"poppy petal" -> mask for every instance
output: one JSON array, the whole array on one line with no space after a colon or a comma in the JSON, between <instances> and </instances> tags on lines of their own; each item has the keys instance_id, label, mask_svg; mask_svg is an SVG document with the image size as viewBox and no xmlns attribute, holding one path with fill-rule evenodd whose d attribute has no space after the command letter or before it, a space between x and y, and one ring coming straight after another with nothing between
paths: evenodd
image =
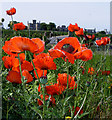
<instances>
[{"instance_id":1,"label":"poppy petal","mask_svg":"<svg viewBox=\"0 0 112 120\"><path fill-rule=\"evenodd\" d=\"M42 53L40 54L36 56L35 55L35 59L33 59L33 63L34 63L36 69L44 70L48 70L48 69L52 70L56 70L56 65L53 60L55 60L51 57L50 56L47 52L47 55L46 53Z\"/></svg>"},{"instance_id":2,"label":"poppy petal","mask_svg":"<svg viewBox=\"0 0 112 120\"><path fill-rule=\"evenodd\" d=\"M24 30L26 26L21 22L21 23L14 24L13 29L13 30L17 30L15 31L20 30Z\"/></svg>"},{"instance_id":3,"label":"poppy petal","mask_svg":"<svg viewBox=\"0 0 112 120\"><path fill-rule=\"evenodd\" d=\"M55 45L54 49L58 49L62 50L63 46L67 44L72 46L74 49L72 52L75 52L78 48L78 47L82 46L81 45L76 37L67 37L69 38L65 38L58 42L56 46ZM64 50L63 49L63 51L64 51Z\"/></svg>"},{"instance_id":4,"label":"poppy petal","mask_svg":"<svg viewBox=\"0 0 112 120\"><path fill-rule=\"evenodd\" d=\"M79 31L75 31L75 34L78 36L84 35L83 28L79 28L81 29Z\"/></svg>"},{"instance_id":5,"label":"poppy petal","mask_svg":"<svg viewBox=\"0 0 112 120\"><path fill-rule=\"evenodd\" d=\"M93 56L93 54L91 50L92 49L87 49L83 50L80 58L81 60L86 61L91 60Z\"/></svg>"},{"instance_id":6,"label":"poppy petal","mask_svg":"<svg viewBox=\"0 0 112 120\"><path fill-rule=\"evenodd\" d=\"M21 69L24 70L32 71L33 70L33 66L30 62L25 60L25 62L24 60L22 64L21 65Z\"/></svg>"},{"instance_id":7,"label":"poppy petal","mask_svg":"<svg viewBox=\"0 0 112 120\"><path fill-rule=\"evenodd\" d=\"M11 9L6 11L7 14L10 15L14 15L16 13L16 9L15 8L11 8Z\"/></svg>"},{"instance_id":8,"label":"poppy petal","mask_svg":"<svg viewBox=\"0 0 112 120\"><path fill-rule=\"evenodd\" d=\"M26 83L32 82L33 81L33 77L32 76L27 70L23 70L22 73L22 74L25 78L27 81Z\"/></svg>"},{"instance_id":9,"label":"poppy petal","mask_svg":"<svg viewBox=\"0 0 112 120\"><path fill-rule=\"evenodd\" d=\"M70 24L68 27L68 29L70 32L77 31L80 29L77 24L76 22L75 25Z\"/></svg>"},{"instance_id":10,"label":"poppy petal","mask_svg":"<svg viewBox=\"0 0 112 120\"><path fill-rule=\"evenodd\" d=\"M35 43L36 43L38 47L38 52L37 50L36 54L43 52L45 48L44 45L45 47L45 42L43 41L39 38L32 38L31 40Z\"/></svg>"},{"instance_id":11,"label":"poppy petal","mask_svg":"<svg viewBox=\"0 0 112 120\"><path fill-rule=\"evenodd\" d=\"M10 41L5 42L5 45L1 48L8 54L9 54L13 53L11 54L15 53L16 54L21 52L25 50L27 50L33 53L36 53L34 52L38 51L38 47L36 43L35 43L31 40L28 38L23 37L19 36L20 37L14 37L9 40Z\"/></svg>"},{"instance_id":12,"label":"poppy petal","mask_svg":"<svg viewBox=\"0 0 112 120\"><path fill-rule=\"evenodd\" d=\"M51 57L56 58L60 58L60 57L64 58L65 57L65 53L62 51L58 49L52 49L48 50L48 51Z\"/></svg>"},{"instance_id":13,"label":"poppy petal","mask_svg":"<svg viewBox=\"0 0 112 120\"><path fill-rule=\"evenodd\" d=\"M44 76L48 75L47 74L47 70L39 70L40 69L36 70L39 78L43 76ZM37 76L34 70L35 79L36 77L37 79ZM44 75L43 75L43 71L44 71Z\"/></svg>"},{"instance_id":14,"label":"poppy petal","mask_svg":"<svg viewBox=\"0 0 112 120\"><path fill-rule=\"evenodd\" d=\"M7 80L13 83L20 83L18 84L22 83L21 80L21 75L16 71L11 70L11 72L10 70L6 78Z\"/></svg>"}]
</instances>

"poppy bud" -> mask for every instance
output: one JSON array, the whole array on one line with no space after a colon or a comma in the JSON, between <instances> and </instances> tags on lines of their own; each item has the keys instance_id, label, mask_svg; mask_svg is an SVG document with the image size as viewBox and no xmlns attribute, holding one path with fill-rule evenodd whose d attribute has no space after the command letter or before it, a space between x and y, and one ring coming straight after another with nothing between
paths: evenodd
<instances>
[{"instance_id":1,"label":"poppy bud","mask_svg":"<svg viewBox=\"0 0 112 120\"><path fill-rule=\"evenodd\" d=\"M89 87L91 83L90 83L88 80L86 84L87 86L88 87Z\"/></svg>"},{"instance_id":2,"label":"poppy bud","mask_svg":"<svg viewBox=\"0 0 112 120\"><path fill-rule=\"evenodd\" d=\"M41 78L40 76L40 81L42 84L46 84L47 82L47 76L42 76Z\"/></svg>"}]
</instances>

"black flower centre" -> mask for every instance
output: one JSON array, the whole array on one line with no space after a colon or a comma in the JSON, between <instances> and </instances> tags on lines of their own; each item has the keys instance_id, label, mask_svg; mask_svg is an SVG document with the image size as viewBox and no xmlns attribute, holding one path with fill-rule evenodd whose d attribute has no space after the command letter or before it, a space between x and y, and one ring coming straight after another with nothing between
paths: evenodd
<instances>
[{"instance_id":1,"label":"black flower centre","mask_svg":"<svg viewBox=\"0 0 112 120\"><path fill-rule=\"evenodd\" d=\"M65 51L69 53L72 53L74 50L73 46L69 44L64 44L61 49L61 50Z\"/></svg>"}]
</instances>

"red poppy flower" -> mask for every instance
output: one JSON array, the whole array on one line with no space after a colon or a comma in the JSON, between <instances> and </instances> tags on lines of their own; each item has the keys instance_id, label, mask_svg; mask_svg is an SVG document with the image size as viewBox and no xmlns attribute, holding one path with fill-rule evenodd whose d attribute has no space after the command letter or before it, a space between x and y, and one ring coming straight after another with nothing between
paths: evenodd
<instances>
[{"instance_id":1,"label":"red poppy flower","mask_svg":"<svg viewBox=\"0 0 112 120\"><path fill-rule=\"evenodd\" d=\"M98 105L96 110L99 111L100 111L100 105Z\"/></svg>"},{"instance_id":2,"label":"red poppy flower","mask_svg":"<svg viewBox=\"0 0 112 120\"><path fill-rule=\"evenodd\" d=\"M12 57L7 56L3 56L5 57L2 57L2 62L3 60L4 65L7 69L12 68L12 59L14 59L14 57L10 56Z\"/></svg>"},{"instance_id":3,"label":"red poppy flower","mask_svg":"<svg viewBox=\"0 0 112 120\"><path fill-rule=\"evenodd\" d=\"M32 38L31 40L38 45L38 51L34 53L37 54L43 52L45 48L44 45L45 47L45 42L43 41L39 38Z\"/></svg>"},{"instance_id":4,"label":"red poppy flower","mask_svg":"<svg viewBox=\"0 0 112 120\"><path fill-rule=\"evenodd\" d=\"M15 58L13 58L12 61L12 67L18 67L19 65L19 59Z\"/></svg>"},{"instance_id":5,"label":"red poppy flower","mask_svg":"<svg viewBox=\"0 0 112 120\"><path fill-rule=\"evenodd\" d=\"M22 83L21 78L21 76L19 72L11 70L11 72L10 70L6 78L7 80L13 83L17 83L21 84ZM24 76L27 81L26 83L28 83L32 81L33 79L33 78L29 72L27 70L23 70L22 73L23 77Z\"/></svg>"},{"instance_id":6,"label":"red poppy flower","mask_svg":"<svg viewBox=\"0 0 112 120\"><path fill-rule=\"evenodd\" d=\"M86 49L84 50L83 50L80 58L81 60L86 61L91 60L93 56L92 53L91 49Z\"/></svg>"},{"instance_id":7,"label":"red poppy flower","mask_svg":"<svg viewBox=\"0 0 112 120\"><path fill-rule=\"evenodd\" d=\"M92 52L91 50L86 48L87 47L81 47L81 45L76 37L75 38L73 37L67 37L69 38L65 38L57 43L58 44L53 47L55 48L48 51L50 54L50 56L54 58L61 57L64 59L64 57L66 62L67 58L69 62L73 64L74 64L74 60L76 59L80 59L84 61L88 61L88 60L92 59Z\"/></svg>"},{"instance_id":8,"label":"red poppy flower","mask_svg":"<svg viewBox=\"0 0 112 120\"><path fill-rule=\"evenodd\" d=\"M108 44L110 40L111 39L107 37L103 37L99 40L96 40L96 44L99 46Z\"/></svg>"},{"instance_id":9,"label":"red poppy flower","mask_svg":"<svg viewBox=\"0 0 112 120\"><path fill-rule=\"evenodd\" d=\"M13 54L10 50L10 48L9 48L11 44L10 41L5 41L5 44L2 48L6 54L7 52L8 55L17 56L19 56L17 54Z\"/></svg>"},{"instance_id":10,"label":"red poppy flower","mask_svg":"<svg viewBox=\"0 0 112 120\"><path fill-rule=\"evenodd\" d=\"M16 54L25 51L23 50L27 50L33 53L37 52L39 47L38 46L38 45L28 38L22 37L14 37L9 40L11 41L6 41L4 46L1 48L8 54L14 54L12 53Z\"/></svg>"},{"instance_id":11,"label":"red poppy flower","mask_svg":"<svg viewBox=\"0 0 112 120\"><path fill-rule=\"evenodd\" d=\"M52 85L46 86L46 90L47 94L52 95L57 95L62 94L62 92L66 89L64 87L57 84Z\"/></svg>"},{"instance_id":12,"label":"red poppy flower","mask_svg":"<svg viewBox=\"0 0 112 120\"><path fill-rule=\"evenodd\" d=\"M86 47L86 44L83 44L80 46L85 47Z\"/></svg>"},{"instance_id":13,"label":"red poppy flower","mask_svg":"<svg viewBox=\"0 0 112 120\"><path fill-rule=\"evenodd\" d=\"M77 106L75 109L74 116L76 115L80 108L80 107ZM80 110L79 115L83 114L83 109L81 109L81 112ZM74 105L73 108L74 110Z\"/></svg>"},{"instance_id":14,"label":"red poppy flower","mask_svg":"<svg viewBox=\"0 0 112 120\"><path fill-rule=\"evenodd\" d=\"M99 46L101 46L103 43L103 41L101 40L96 40L96 44Z\"/></svg>"},{"instance_id":15,"label":"red poppy flower","mask_svg":"<svg viewBox=\"0 0 112 120\"><path fill-rule=\"evenodd\" d=\"M94 33L93 35L88 35L84 36L86 40L92 39L92 41L95 37Z\"/></svg>"},{"instance_id":16,"label":"red poppy flower","mask_svg":"<svg viewBox=\"0 0 112 120\"><path fill-rule=\"evenodd\" d=\"M93 41L95 39L95 35L93 33L92 38Z\"/></svg>"},{"instance_id":17,"label":"red poppy flower","mask_svg":"<svg viewBox=\"0 0 112 120\"><path fill-rule=\"evenodd\" d=\"M102 71L102 75L109 75L110 73L110 71Z\"/></svg>"},{"instance_id":18,"label":"red poppy flower","mask_svg":"<svg viewBox=\"0 0 112 120\"><path fill-rule=\"evenodd\" d=\"M57 81L58 84L65 87L66 89L67 85L67 74L66 73L60 74L59 72L58 76ZM74 86L76 89L77 85L74 80L74 77L71 77L69 74L68 79L68 85L70 89L74 89Z\"/></svg>"},{"instance_id":19,"label":"red poppy flower","mask_svg":"<svg viewBox=\"0 0 112 120\"><path fill-rule=\"evenodd\" d=\"M70 32L77 31L81 28L79 27L78 26L76 22L75 25L70 24L68 27L68 29Z\"/></svg>"},{"instance_id":20,"label":"red poppy flower","mask_svg":"<svg viewBox=\"0 0 112 120\"><path fill-rule=\"evenodd\" d=\"M52 49L48 50L48 51L51 57L56 58L61 58L59 57L64 58L65 57L65 53L61 50L57 49Z\"/></svg>"},{"instance_id":21,"label":"red poppy flower","mask_svg":"<svg viewBox=\"0 0 112 120\"><path fill-rule=\"evenodd\" d=\"M14 24L13 29L13 30L17 30L15 31L20 30L24 30L26 26L21 22L21 23Z\"/></svg>"},{"instance_id":22,"label":"red poppy flower","mask_svg":"<svg viewBox=\"0 0 112 120\"><path fill-rule=\"evenodd\" d=\"M32 71L33 70L33 65L28 61L25 60L21 62L21 69L23 71L23 70ZM20 72L20 68L19 68L19 60L15 63L15 61L13 60L13 67L12 68L13 71L17 71L17 72ZM18 64L16 64L18 62ZM14 65L15 64L15 65Z\"/></svg>"},{"instance_id":23,"label":"red poppy flower","mask_svg":"<svg viewBox=\"0 0 112 120\"><path fill-rule=\"evenodd\" d=\"M80 28L80 30L76 31L75 32L76 35L79 36L84 35L83 28Z\"/></svg>"},{"instance_id":24,"label":"red poppy flower","mask_svg":"<svg viewBox=\"0 0 112 120\"><path fill-rule=\"evenodd\" d=\"M19 66L19 59L18 59L13 56L4 56L2 59L5 67L8 69L8 68L17 67ZM24 58L22 58L23 56L22 57L20 53L19 57L20 55L20 59L22 62Z\"/></svg>"},{"instance_id":25,"label":"red poppy flower","mask_svg":"<svg viewBox=\"0 0 112 120\"><path fill-rule=\"evenodd\" d=\"M86 35L88 39L91 39L93 37L90 35Z\"/></svg>"},{"instance_id":26,"label":"red poppy flower","mask_svg":"<svg viewBox=\"0 0 112 120\"><path fill-rule=\"evenodd\" d=\"M85 69L82 65L80 68L82 68L82 74L86 73L85 72Z\"/></svg>"},{"instance_id":27,"label":"red poppy flower","mask_svg":"<svg viewBox=\"0 0 112 120\"><path fill-rule=\"evenodd\" d=\"M76 52L74 55L75 60L76 59L80 59L84 61L87 61L92 59L93 55L93 54L91 50L92 49L88 49L85 47L80 47L82 48L78 51L80 52Z\"/></svg>"},{"instance_id":28,"label":"red poppy flower","mask_svg":"<svg viewBox=\"0 0 112 120\"><path fill-rule=\"evenodd\" d=\"M12 66L15 67L19 67L19 59L17 58L13 59L12 60ZM23 62L25 59L25 55L26 54L22 53L20 54L19 55L21 64L22 62L23 64Z\"/></svg>"},{"instance_id":29,"label":"red poppy flower","mask_svg":"<svg viewBox=\"0 0 112 120\"><path fill-rule=\"evenodd\" d=\"M13 69L19 67L19 59L17 58L14 57L16 56L4 56L2 59L5 67L8 69L8 68L12 68ZM23 62L25 58L25 54L24 53L21 53L20 55L19 53L20 61Z\"/></svg>"},{"instance_id":30,"label":"red poppy flower","mask_svg":"<svg viewBox=\"0 0 112 120\"><path fill-rule=\"evenodd\" d=\"M56 65L53 60L54 59L50 57L48 53L46 54L47 53L42 53L40 54L36 56L35 55L35 59L33 59L34 64L36 69L45 70L49 70L47 69L52 70L56 70Z\"/></svg>"},{"instance_id":31,"label":"red poppy flower","mask_svg":"<svg viewBox=\"0 0 112 120\"><path fill-rule=\"evenodd\" d=\"M16 9L15 8L11 8L11 9L6 11L7 14L10 15L14 15L16 13Z\"/></svg>"},{"instance_id":32,"label":"red poppy flower","mask_svg":"<svg viewBox=\"0 0 112 120\"><path fill-rule=\"evenodd\" d=\"M57 49L62 50L69 53L73 53L77 51L75 50L79 49L77 48L80 47L80 44L77 38L75 37L67 37L69 38L65 38L58 42L56 46L54 46L54 49ZM68 46L66 49L67 44Z\"/></svg>"},{"instance_id":33,"label":"red poppy flower","mask_svg":"<svg viewBox=\"0 0 112 120\"><path fill-rule=\"evenodd\" d=\"M89 74L92 75L93 75L94 71L93 67L90 67L88 71Z\"/></svg>"},{"instance_id":34,"label":"red poppy flower","mask_svg":"<svg viewBox=\"0 0 112 120\"><path fill-rule=\"evenodd\" d=\"M51 57L57 58L58 57L62 57L64 60L64 58L67 59L69 59L67 60L73 64L74 62L74 58L73 54L77 51L80 46L81 46L77 38L75 37L67 37L69 38L65 38L57 43L58 44L53 47L55 48L48 51L50 53Z\"/></svg>"},{"instance_id":35,"label":"red poppy flower","mask_svg":"<svg viewBox=\"0 0 112 120\"><path fill-rule=\"evenodd\" d=\"M32 65L29 61L24 60L21 65L21 69L24 70L32 71L33 70L33 66Z\"/></svg>"},{"instance_id":36,"label":"red poppy flower","mask_svg":"<svg viewBox=\"0 0 112 120\"><path fill-rule=\"evenodd\" d=\"M22 83L21 80L21 76L19 72L11 70L11 72L10 70L6 78L7 80L13 83L20 83L18 84Z\"/></svg>"},{"instance_id":37,"label":"red poppy flower","mask_svg":"<svg viewBox=\"0 0 112 120\"><path fill-rule=\"evenodd\" d=\"M103 43L103 45L109 44L110 38L106 37L101 37L101 40L105 41Z\"/></svg>"},{"instance_id":38,"label":"red poppy flower","mask_svg":"<svg viewBox=\"0 0 112 120\"><path fill-rule=\"evenodd\" d=\"M40 96L42 100L38 99L37 98L38 104L39 106L43 105L43 100L42 102L43 98L43 95L40 95ZM55 99L52 95L50 98L50 103L55 105L56 103L55 104ZM49 96L47 95L45 95L45 100L46 102L49 98Z\"/></svg>"},{"instance_id":39,"label":"red poppy flower","mask_svg":"<svg viewBox=\"0 0 112 120\"><path fill-rule=\"evenodd\" d=\"M36 70L39 78L43 76L45 76L47 75L47 70L38 70L40 69ZM34 70L35 79L36 77L37 79L37 76ZM44 73L44 75L42 74ZM43 72L43 71L44 71L44 72Z\"/></svg>"},{"instance_id":40,"label":"red poppy flower","mask_svg":"<svg viewBox=\"0 0 112 120\"><path fill-rule=\"evenodd\" d=\"M22 53L20 54L19 55L21 63L22 62L25 60L25 55L26 54Z\"/></svg>"}]
</instances>

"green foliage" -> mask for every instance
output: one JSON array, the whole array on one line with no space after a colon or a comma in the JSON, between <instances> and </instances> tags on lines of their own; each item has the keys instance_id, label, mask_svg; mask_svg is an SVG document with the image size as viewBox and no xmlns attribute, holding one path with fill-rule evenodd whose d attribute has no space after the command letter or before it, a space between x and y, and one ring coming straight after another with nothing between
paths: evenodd
<instances>
[{"instance_id":1,"label":"green foliage","mask_svg":"<svg viewBox=\"0 0 112 120\"><path fill-rule=\"evenodd\" d=\"M6 20L3 18L2 17L1 22L4 22Z\"/></svg>"},{"instance_id":2,"label":"green foliage","mask_svg":"<svg viewBox=\"0 0 112 120\"><path fill-rule=\"evenodd\" d=\"M6 69L2 62L2 74L1 72L2 80L2 110L3 108L2 114L3 114L2 118L4 119L15 120L15 118L20 119L43 119L43 107L45 107L44 118L45 119L65 119L67 115L68 116L75 117L74 115L75 109L72 107L76 108L76 106L82 107L83 111L83 114L77 116L77 119L81 119L81 120L101 118L103 117L107 118L110 113L111 113L112 109L112 103L111 105L112 98L111 93L112 95L112 71L111 67L110 67L112 63L110 62L111 60L112 55L110 53L109 55L108 46L104 47L100 46L98 51L96 48L92 47L91 48L93 52L93 57L90 61L75 60L75 63L73 64L66 62L61 58L57 58L53 60L56 64L57 68L56 70L48 70L47 73L47 77L48 85L52 83L57 83L58 73L67 73L72 76L75 76L75 80L77 84L77 88L72 90L68 89L67 89L60 95L54 95L55 101L56 105L52 105L50 102L50 97L52 96L49 96L48 100L45 101L45 105L39 106L37 100L38 99L42 100L39 95L43 93L38 92L39 81L34 77L34 75L33 71L30 71L30 74L32 74L34 80L30 83L18 84L11 83L8 81L6 79L9 69ZM42 38L43 36L45 31L30 31L30 37L28 29L23 31L18 32L17 30L16 35L20 35L23 37L28 37L33 38L37 37ZM4 42L10 40L14 35L12 31L10 30L3 30L3 36L1 40L2 44L1 43L1 48L4 44ZM95 71L92 75L88 74L88 68L93 67ZM101 71L110 70L111 72L109 75L102 75ZM59 35L66 34L68 33L62 32L53 32L53 35ZM50 32L46 31L45 41L47 41L47 37L48 37ZM85 70L83 75L82 70L81 66L83 66ZM26 60L30 61L31 63L31 59L27 56ZM7 55L5 54L7 53L2 52L2 57ZM49 49L45 49L44 52L47 53ZM41 84L42 89L44 88ZM99 111L98 109L99 106Z\"/></svg>"},{"instance_id":3,"label":"green foliage","mask_svg":"<svg viewBox=\"0 0 112 120\"><path fill-rule=\"evenodd\" d=\"M40 30L47 30L47 24L45 23L40 23Z\"/></svg>"},{"instance_id":4,"label":"green foliage","mask_svg":"<svg viewBox=\"0 0 112 120\"><path fill-rule=\"evenodd\" d=\"M43 22L44 23L40 23L40 30L50 30L55 31L56 29L56 27L55 23L49 22L51 23L47 24Z\"/></svg>"},{"instance_id":5,"label":"green foliage","mask_svg":"<svg viewBox=\"0 0 112 120\"><path fill-rule=\"evenodd\" d=\"M47 26L47 30L54 30L52 31L56 30L56 26L55 23L50 22Z\"/></svg>"},{"instance_id":6,"label":"green foliage","mask_svg":"<svg viewBox=\"0 0 112 120\"><path fill-rule=\"evenodd\" d=\"M8 27L11 29L13 28L13 24L19 23L16 21L11 22L13 21L9 21Z\"/></svg>"}]
</instances>

